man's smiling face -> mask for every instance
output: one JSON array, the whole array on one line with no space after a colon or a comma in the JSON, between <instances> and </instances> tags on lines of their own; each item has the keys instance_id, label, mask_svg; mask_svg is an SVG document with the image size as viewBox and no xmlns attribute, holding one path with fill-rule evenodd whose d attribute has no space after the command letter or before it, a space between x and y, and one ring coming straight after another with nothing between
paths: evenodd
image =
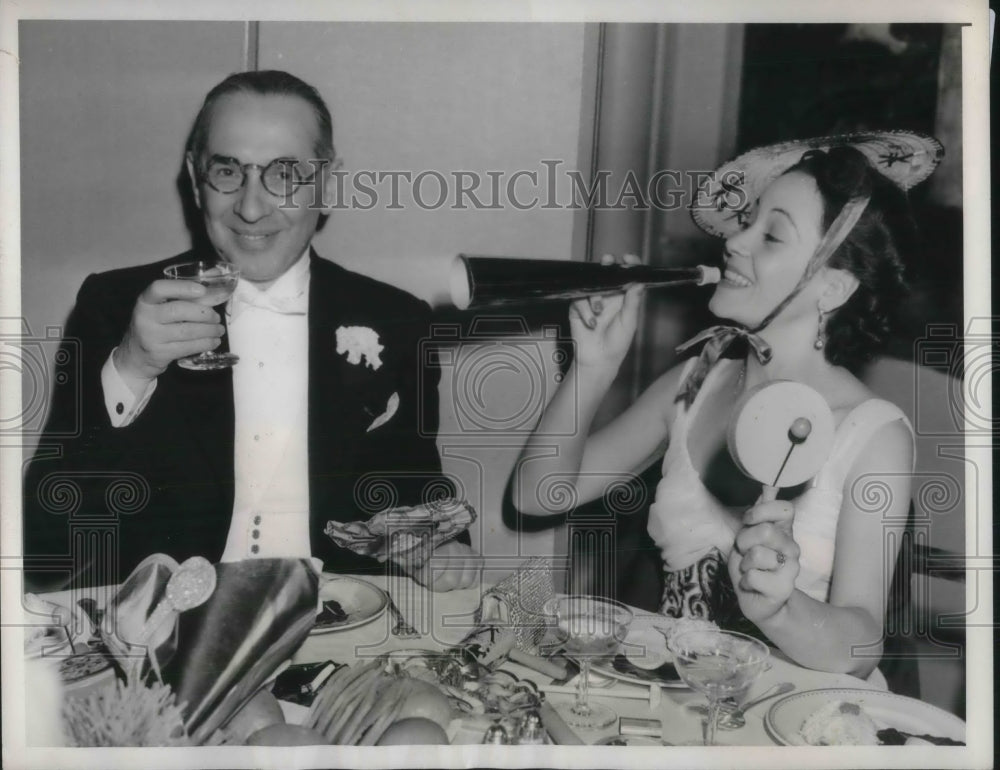
<instances>
[{"instance_id":1,"label":"man's smiling face","mask_svg":"<svg viewBox=\"0 0 1000 770\"><path fill-rule=\"evenodd\" d=\"M275 159L311 160L315 158L319 128L315 113L307 102L295 95L260 95L237 93L222 97L214 107L203 158L188 158L188 169L194 182L195 199L203 214L209 239L222 259L239 267L243 278L263 286L269 285L295 263L311 241L322 214L322 180L302 186L288 199L268 192L261 180L262 169ZM235 159L241 164L258 164L260 168L247 170L243 186L233 193L220 193L198 177L195 164L201 169L212 156Z\"/></svg>"}]
</instances>

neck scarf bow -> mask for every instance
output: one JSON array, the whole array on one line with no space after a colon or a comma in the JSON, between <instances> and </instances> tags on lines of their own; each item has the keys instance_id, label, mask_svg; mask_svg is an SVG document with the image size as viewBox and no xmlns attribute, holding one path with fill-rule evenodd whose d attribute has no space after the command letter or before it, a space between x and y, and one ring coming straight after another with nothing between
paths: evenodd
<instances>
[{"instance_id":1,"label":"neck scarf bow","mask_svg":"<svg viewBox=\"0 0 1000 770\"><path fill-rule=\"evenodd\" d=\"M747 341L751 350L762 364L766 364L770 361L772 354L770 346L763 338L745 329L731 326L717 325L703 331L678 347L677 352L682 353L707 340L699 355L698 360L681 385L675 401L683 401L686 407L690 407L704 382L708 374L731 344L741 338Z\"/></svg>"}]
</instances>

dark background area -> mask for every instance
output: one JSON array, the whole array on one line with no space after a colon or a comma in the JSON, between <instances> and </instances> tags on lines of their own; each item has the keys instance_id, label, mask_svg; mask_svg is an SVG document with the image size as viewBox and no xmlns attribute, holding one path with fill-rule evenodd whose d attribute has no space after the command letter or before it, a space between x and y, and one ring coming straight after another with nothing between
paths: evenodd
<instances>
[{"instance_id":1,"label":"dark background area","mask_svg":"<svg viewBox=\"0 0 1000 770\"><path fill-rule=\"evenodd\" d=\"M883 129L907 129L936 136L943 26L936 24L891 24L882 38L866 39L848 24L747 25L737 146L738 153L766 144L798 138ZM957 329L963 328L963 253L961 208L936 204L930 194L931 184L926 182L910 190L910 199L920 236L920 250L909 257L911 299L902 310L899 328L887 352L898 359L914 360L914 341L924 336L927 323L954 324Z\"/></svg>"}]
</instances>

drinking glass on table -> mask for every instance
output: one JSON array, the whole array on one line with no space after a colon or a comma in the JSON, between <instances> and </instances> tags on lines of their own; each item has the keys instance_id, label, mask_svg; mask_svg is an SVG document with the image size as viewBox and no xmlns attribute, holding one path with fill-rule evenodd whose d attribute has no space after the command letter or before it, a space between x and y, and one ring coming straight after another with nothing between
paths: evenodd
<instances>
[{"instance_id":1,"label":"drinking glass on table","mask_svg":"<svg viewBox=\"0 0 1000 770\"><path fill-rule=\"evenodd\" d=\"M572 595L551 600L547 613L555 616L559 632L564 640L564 647L569 655L579 660L581 670L575 702L570 706L557 707L557 711L570 726L587 729L599 729L613 724L619 715L607 706L589 703L589 674L592 660L597 657L606 657L614 654L625 637L633 617L632 613L626 606L611 600L586 595Z\"/></svg>"},{"instance_id":2,"label":"drinking glass on table","mask_svg":"<svg viewBox=\"0 0 1000 770\"><path fill-rule=\"evenodd\" d=\"M236 289L240 273L239 268L229 263L221 261L196 261L172 265L164 269L164 274L170 279L194 281L206 287L206 294L197 300L201 304L214 307L225 303ZM178 359L178 365L187 369L203 371L229 368L238 362L239 356L230 352L206 351L199 354Z\"/></svg>"},{"instance_id":3,"label":"drinking glass on table","mask_svg":"<svg viewBox=\"0 0 1000 770\"><path fill-rule=\"evenodd\" d=\"M718 630L694 630L677 635L669 645L675 656L675 666L684 682L708 698L709 707L704 744L708 746L714 745L721 700L725 698L734 698L737 702L741 702L758 676L767 669L770 651L764 642L740 633Z\"/></svg>"}]
</instances>

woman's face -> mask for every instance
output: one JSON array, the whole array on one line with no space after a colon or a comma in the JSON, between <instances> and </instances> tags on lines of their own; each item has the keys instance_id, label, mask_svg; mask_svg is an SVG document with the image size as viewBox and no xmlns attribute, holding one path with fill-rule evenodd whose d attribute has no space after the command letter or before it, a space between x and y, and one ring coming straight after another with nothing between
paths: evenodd
<instances>
[{"instance_id":1,"label":"woman's face","mask_svg":"<svg viewBox=\"0 0 1000 770\"><path fill-rule=\"evenodd\" d=\"M742 230L726 241L724 274L709 303L709 310L717 316L743 324L749 328L757 326L796 286L821 239L823 202L815 181L807 174L797 171L782 175L766 189L753 209L750 218ZM805 297L803 292L785 308L780 317L787 320L807 314L815 320L816 300Z\"/></svg>"}]
</instances>

